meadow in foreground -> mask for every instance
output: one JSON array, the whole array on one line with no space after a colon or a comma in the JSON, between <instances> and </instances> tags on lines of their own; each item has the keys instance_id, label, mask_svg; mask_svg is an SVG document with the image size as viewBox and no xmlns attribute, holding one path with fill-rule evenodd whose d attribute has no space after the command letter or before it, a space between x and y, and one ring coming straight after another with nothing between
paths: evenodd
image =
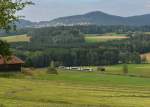
<instances>
[{"instance_id":1,"label":"meadow in foreground","mask_svg":"<svg viewBox=\"0 0 150 107\"><path fill-rule=\"evenodd\" d=\"M16 76L8 78L0 78L0 82L1 86L0 91L0 104L5 107L149 107L150 103L150 79L148 78L132 77L126 76L112 75L108 75L102 74L98 72L77 72L59 71L59 75L53 75L41 73L40 75L26 76L19 74ZM39 71L44 71L44 69L39 69Z\"/></svg>"}]
</instances>

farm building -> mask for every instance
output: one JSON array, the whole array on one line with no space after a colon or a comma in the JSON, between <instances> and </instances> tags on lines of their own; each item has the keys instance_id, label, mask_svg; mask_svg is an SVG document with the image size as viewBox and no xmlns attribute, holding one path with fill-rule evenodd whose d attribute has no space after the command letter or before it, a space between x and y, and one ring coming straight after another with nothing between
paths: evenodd
<instances>
[{"instance_id":1,"label":"farm building","mask_svg":"<svg viewBox=\"0 0 150 107\"><path fill-rule=\"evenodd\" d=\"M59 69L74 70L77 71L85 71L89 72L87 71L91 72L95 70L93 68L89 68L85 67L87 68L83 67L70 67L60 66Z\"/></svg>"},{"instance_id":2,"label":"farm building","mask_svg":"<svg viewBox=\"0 0 150 107\"><path fill-rule=\"evenodd\" d=\"M21 67L23 63L24 65L24 62L22 60L15 56L11 56L9 60L5 63L5 61L3 57L1 55L0 58L0 72L6 71L4 72L9 71L21 71Z\"/></svg>"}]
</instances>

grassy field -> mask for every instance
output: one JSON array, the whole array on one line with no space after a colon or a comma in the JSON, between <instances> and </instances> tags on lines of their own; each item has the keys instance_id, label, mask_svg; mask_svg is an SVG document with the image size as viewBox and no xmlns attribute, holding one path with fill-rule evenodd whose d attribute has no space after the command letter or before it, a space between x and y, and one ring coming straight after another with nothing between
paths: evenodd
<instances>
[{"instance_id":1,"label":"grassy field","mask_svg":"<svg viewBox=\"0 0 150 107\"><path fill-rule=\"evenodd\" d=\"M128 67L128 75L130 76L145 77L150 78L150 64L129 64ZM110 66L106 67L106 72L104 73L108 74L112 74L123 75L123 65L116 65L114 66Z\"/></svg>"},{"instance_id":2,"label":"grassy field","mask_svg":"<svg viewBox=\"0 0 150 107\"><path fill-rule=\"evenodd\" d=\"M150 32L146 32L144 33L150 35Z\"/></svg>"},{"instance_id":3,"label":"grassy field","mask_svg":"<svg viewBox=\"0 0 150 107\"><path fill-rule=\"evenodd\" d=\"M37 72L32 76L25 76L22 74L14 74L16 75L9 78L0 78L0 105L7 107L149 107L150 103L150 78L133 77L127 76L113 75L109 75L103 74L99 72L81 72L59 71L59 75L48 75L45 73L46 69L38 69L31 72ZM112 68L108 67L110 70L121 67L121 64L116 66L112 66ZM40 72L38 76L38 72ZM113 70L116 71L118 70Z\"/></svg>"},{"instance_id":4,"label":"grassy field","mask_svg":"<svg viewBox=\"0 0 150 107\"><path fill-rule=\"evenodd\" d=\"M29 42L30 41L30 37L26 35L18 35L14 36L10 36L4 37L0 37L1 40L4 40L10 43L17 42Z\"/></svg>"},{"instance_id":5,"label":"grassy field","mask_svg":"<svg viewBox=\"0 0 150 107\"><path fill-rule=\"evenodd\" d=\"M128 37L124 34L108 33L104 34L101 34L103 35L97 34L86 34L85 37L86 42L91 43L106 42L104 41L116 40L127 39Z\"/></svg>"}]
</instances>

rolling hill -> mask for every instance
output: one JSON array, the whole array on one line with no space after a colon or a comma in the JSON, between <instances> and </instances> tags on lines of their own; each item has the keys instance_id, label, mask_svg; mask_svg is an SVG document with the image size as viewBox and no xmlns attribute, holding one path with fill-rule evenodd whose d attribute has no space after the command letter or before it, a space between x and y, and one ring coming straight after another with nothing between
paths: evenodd
<instances>
[{"instance_id":1,"label":"rolling hill","mask_svg":"<svg viewBox=\"0 0 150 107\"><path fill-rule=\"evenodd\" d=\"M137 26L150 25L150 20L149 22L150 16L150 14L136 16L128 17L124 17L112 15L98 11L94 11L96 12L92 12L81 15L78 15L66 17L58 18L51 21L50 20L50 25L64 25L68 26L73 25L126 25Z\"/></svg>"},{"instance_id":2,"label":"rolling hill","mask_svg":"<svg viewBox=\"0 0 150 107\"><path fill-rule=\"evenodd\" d=\"M21 19L17 22L16 23L17 27L21 28L28 27L33 27L31 26L35 24L35 23L27 20Z\"/></svg>"},{"instance_id":3,"label":"rolling hill","mask_svg":"<svg viewBox=\"0 0 150 107\"><path fill-rule=\"evenodd\" d=\"M65 26L82 25L122 25L135 26L139 26L150 25L150 20L149 22L150 16L150 14L141 15L128 17L124 17L113 15L108 14L100 11L93 11L95 12L90 12L85 14L79 15L70 16L57 18L53 20L49 21L33 22L21 19L19 23L17 23L18 28L19 27L40 27L57 26Z\"/></svg>"}]
</instances>

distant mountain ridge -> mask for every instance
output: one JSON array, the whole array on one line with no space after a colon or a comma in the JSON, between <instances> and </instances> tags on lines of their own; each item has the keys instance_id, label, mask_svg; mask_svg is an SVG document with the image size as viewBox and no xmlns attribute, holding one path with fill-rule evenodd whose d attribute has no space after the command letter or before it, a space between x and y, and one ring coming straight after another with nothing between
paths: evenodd
<instances>
[{"instance_id":1,"label":"distant mountain ridge","mask_svg":"<svg viewBox=\"0 0 150 107\"><path fill-rule=\"evenodd\" d=\"M82 15L78 15L63 17L57 18L53 20L49 21L36 22L32 22L25 20L21 20L19 21L21 22L16 24L20 27L40 27L57 26L66 26L83 25L124 25L135 26L139 26L150 25L150 14L141 15L128 17L124 17L113 15L108 14L100 11L93 11L95 12L90 12Z\"/></svg>"}]
</instances>

